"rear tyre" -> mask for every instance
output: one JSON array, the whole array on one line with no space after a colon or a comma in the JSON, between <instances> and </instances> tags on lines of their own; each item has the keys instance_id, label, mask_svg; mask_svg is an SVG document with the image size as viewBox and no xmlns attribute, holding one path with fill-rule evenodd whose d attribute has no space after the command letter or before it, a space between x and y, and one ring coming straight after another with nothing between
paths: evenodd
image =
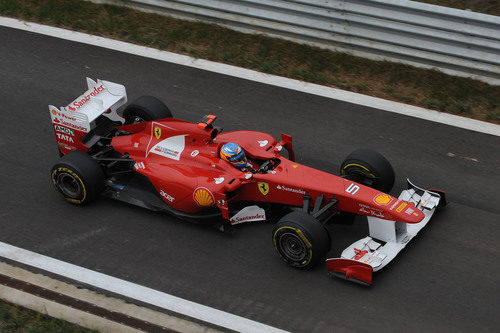
<instances>
[{"instance_id":1,"label":"rear tyre","mask_svg":"<svg viewBox=\"0 0 500 333\"><path fill-rule=\"evenodd\" d=\"M130 124L167 118L171 118L172 114L168 107L161 101L155 97L151 96L141 96L135 100L124 109L123 116L126 124Z\"/></svg>"},{"instance_id":2,"label":"rear tyre","mask_svg":"<svg viewBox=\"0 0 500 333\"><path fill-rule=\"evenodd\" d=\"M286 215L277 222L273 230L273 242L276 250L280 256L286 263L295 268L306 269L313 267L321 258L323 258L330 247L330 237L327 230L312 216L303 212L293 212Z\"/></svg>"},{"instance_id":3,"label":"rear tyre","mask_svg":"<svg viewBox=\"0 0 500 333\"><path fill-rule=\"evenodd\" d=\"M389 192L393 187L395 178L394 171L388 160L378 152L366 149L358 149L351 153L343 162L340 169L340 173L350 179L359 183L366 185L383 192Z\"/></svg>"},{"instance_id":4,"label":"rear tyre","mask_svg":"<svg viewBox=\"0 0 500 333\"><path fill-rule=\"evenodd\" d=\"M85 205L96 199L104 189L104 184L105 178L104 173L100 165L91 157L85 153L80 151L73 151L63 156L58 163L53 166L51 173L51 178L54 185L57 190L68 202L79 205Z\"/></svg>"}]
</instances>

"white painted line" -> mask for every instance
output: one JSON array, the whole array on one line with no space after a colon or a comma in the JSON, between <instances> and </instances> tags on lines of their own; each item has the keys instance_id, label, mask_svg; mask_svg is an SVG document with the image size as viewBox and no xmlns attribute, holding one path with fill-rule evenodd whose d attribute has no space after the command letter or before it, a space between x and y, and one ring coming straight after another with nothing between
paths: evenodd
<instances>
[{"instance_id":1,"label":"white painted line","mask_svg":"<svg viewBox=\"0 0 500 333\"><path fill-rule=\"evenodd\" d=\"M79 301L89 303L106 310L144 321L148 323L173 330L177 332L192 333L220 333L220 328L213 328L191 319L187 320L174 315L161 312L142 306L136 305L122 299L104 295L100 292L94 291L81 287L81 283L77 286L49 277L46 272L40 273L34 273L19 267L4 263L0 261L0 271L2 275L31 284L62 295L70 297ZM121 333L125 331L124 327L130 329L130 327L112 320L93 315L86 311L59 304L60 311L50 311L49 306L58 303L45 299L41 300L37 297L13 288L8 289L0 284L0 298L8 301L43 313L47 313L51 316L71 322L101 332L117 332Z\"/></svg>"},{"instance_id":2,"label":"white painted line","mask_svg":"<svg viewBox=\"0 0 500 333\"><path fill-rule=\"evenodd\" d=\"M182 65L245 79L262 83L286 88L315 95L365 106L427 120L483 133L500 136L500 125L485 122L405 104L342 90L259 72L234 66L201 59L197 59L187 56L128 43L78 32L18 20L4 17L0 17L0 26L4 26L46 35L63 39L92 45L136 55Z\"/></svg>"},{"instance_id":3,"label":"white painted line","mask_svg":"<svg viewBox=\"0 0 500 333\"><path fill-rule=\"evenodd\" d=\"M206 306L196 303L162 292L94 271L20 248L1 242L0 243L0 257L2 257L52 273L120 295L146 303L193 318L220 326L234 331L251 333L256 332L282 333L286 331Z\"/></svg>"}]
</instances>

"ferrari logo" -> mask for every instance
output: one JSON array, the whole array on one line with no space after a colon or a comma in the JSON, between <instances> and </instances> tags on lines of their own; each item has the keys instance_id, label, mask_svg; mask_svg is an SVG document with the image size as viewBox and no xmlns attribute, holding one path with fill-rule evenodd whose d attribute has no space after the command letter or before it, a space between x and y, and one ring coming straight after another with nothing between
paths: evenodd
<instances>
[{"instance_id":1,"label":"ferrari logo","mask_svg":"<svg viewBox=\"0 0 500 333\"><path fill-rule=\"evenodd\" d=\"M269 184L264 182L259 182L258 185L259 190L263 195L267 195L269 191Z\"/></svg>"},{"instance_id":2,"label":"ferrari logo","mask_svg":"<svg viewBox=\"0 0 500 333\"><path fill-rule=\"evenodd\" d=\"M161 138L161 128L159 127L155 127L154 129L154 133L156 138L159 139Z\"/></svg>"}]
</instances>

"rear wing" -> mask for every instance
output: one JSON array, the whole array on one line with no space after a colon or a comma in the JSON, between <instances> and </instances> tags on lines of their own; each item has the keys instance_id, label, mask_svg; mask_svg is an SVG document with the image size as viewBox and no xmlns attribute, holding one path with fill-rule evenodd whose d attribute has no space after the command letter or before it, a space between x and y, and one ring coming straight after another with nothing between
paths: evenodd
<instances>
[{"instance_id":1,"label":"rear wing","mask_svg":"<svg viewBox=\"0 0 500 333\"><path fill-rule=\"evenodd\" d=\"M126 88L123 85L98 79L97 82L89 78L86 78L88 89L81 95L74 100L67 106L58 108L49 104L49 109L56 139L60 150L64 154L73 150L77 150L88 151L89 147L82 142L81 138L95 128L97 120L101 115L114 122L118 122L123 124L125 120L116 111L127 102Z\"/></svg>"}]
</instances>

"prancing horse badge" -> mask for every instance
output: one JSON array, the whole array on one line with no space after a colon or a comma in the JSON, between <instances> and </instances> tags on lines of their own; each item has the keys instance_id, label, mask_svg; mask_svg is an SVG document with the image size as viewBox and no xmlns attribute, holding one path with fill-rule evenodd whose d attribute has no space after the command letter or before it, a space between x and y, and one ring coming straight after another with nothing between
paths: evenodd
<instances>
[{"instance_id":1,"label":"prancing horse badge","mask_svg":"<svg viewBox=\"0 0 500 333\"><path fill-rule=\"evenodd\" d=\"M154 133L156 138L159 139L161 138L161 128L159 127L155 127L154 129Z\"/></svg>"},{"instance_id":2,"label":"prancing horse badge","mask_svg":"<svg viewBox=\"0 0 500 333\"><path fill-rule=\"evenodd\" d=\"M269 191L269 184L264 182L259 182L258 185L259 190L263 195L267 195Z\"/></svg>"}]
</instances>

